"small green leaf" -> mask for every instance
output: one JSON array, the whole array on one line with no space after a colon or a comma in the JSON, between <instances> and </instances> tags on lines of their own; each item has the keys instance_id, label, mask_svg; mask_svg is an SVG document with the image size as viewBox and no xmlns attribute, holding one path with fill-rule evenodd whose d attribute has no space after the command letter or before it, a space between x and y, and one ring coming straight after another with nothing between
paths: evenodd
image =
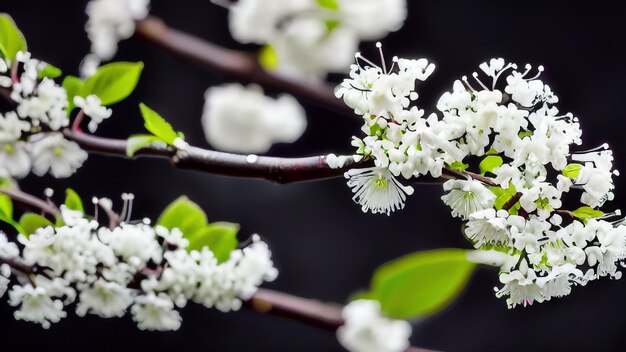
<instances>
[{"instance_id":1,"label":"small green leaf","mask_svg":"<svg viewBox=\"0 0 626 352\"><path fill-rule=\"evenodd\" d=\"M141 113L144 119L144 125L147 130L152 133L159 138L164 142L172 146L174 142L179 136L174 130L170 124L165 120L157 113L153 110L146 106L145 104L141 103L140 106Z\"/></svg>"},{"instance_id":2,"label":"small green leaf","mask_svg":"<svg viewBox=\"0 0 626 352\"><path fill-rule=\"evenodd\" d=\"M83 203L80 197L73 189L69 188L67 189L66 190L66 196L64 204L67 208L72 210L79 211L83 213L84 213L84 210Z\"/></svg>"},{"instance_id":3,"label":"small green leaf","mask_svg":"<svg viewBox=\"0 0 626 352\"><path fill-rule=\"evenodd\" d=\"M464 171L470 166L460 161L456 161L448 166L452 169L460 171Z\"/></svg>"},{"instance_id":4,"label":"small green leaf","mask_svg":"<svg viewBox=\"0 0 626 352\"><path fill-rule=\"evenodd\" d=\"M208 247L214 254L219 263L224 262L228 260L232 251L237 248L239 243L237 239L237 234L240 228L238 224L223 222L217 222L208 225L186 238L189 240L188 251L195 250L201 251L203 247Z\"/></svg>"},{"instance_id":5,"label":"small green leaf","mask_svg":"<svg viewBox=\"0 0 626 352\"><path fill-rule=\"evenodd\" d=\"M84 81L77 77L69 75L70 76L66 76L62 83L62 87L67 91L68 106L67 111L69 115L75 107L74 101L74 97L80 95L80 93L83 89L84 85Z\"/></svg>"},{"instance_id":6,"label":"small green leaf","mask_svg":"<svg viewBox=\"0 0 626 352\"><path fill-rule=\"evenodd\" d=\"M185 196L181 196L169 205L161 214L156 224L164 227L170 230L177 228L182 232L184 237L190 236L206 227L208 221L205 212L195 203L191 201Z\"/></svg>"},{"instance_id":7,"label":"small green leaf","mask_svg":"<svg viewBox=\"0 0 626 352\"><path fill-rule=\"evenodd\" d=\"M2 13L0 16L0 53L11 62L15 61L16 56L19 51L26 52L27 50L27 46L25 38L13 20L8 14Z\"/></svg>"},{"instance_id":8,"label":"small green leaf","mask_svg":"<svg viewBox=\"0 0 626 352\"><path fill-rule=\"evenodd\" d=\"M267 44L260 49L259 56L259 62L262 67L267 70L273 70L277 68L279 64L278 56L274 48L271 45Z\"/></svg>"},{"instance_id":9,"label":"small green leaf","mask_svg":"<svg viewBox=\"0 0 626 352\"><path fill-rule=\"evenodd\" d=\"M574 163L573 164L569 164L562 170L562 174L567 177L571 179L575 179L579 176L582 165Z\"/></svg>"},{"instance_id":10,"label":"small green leaf","mask_svg":"<svg viewBox=\"0 0 626 352\"><path fill-rule=\"evenodd\" d=\"M5 194L0 194L0 221L7 223L16 229L18 232L23 233L23 230L19 224L13 218L13 204L11 198Z\"/></svg>"},{"instance_id":11,"label":"small green leaf","mask_svg":"<svg viewBox=\"0 0 626 352\"><path fill-rule=\"evenodd\" d=\"M369 128L371 137L372 136L380 136L383 134L384 130L380 126L378 123L373 123Z\"/></svg>"},{"instance_id":12,"label":"small green leaf","mask_svg":"<svg viewBox=\"0 0 626 352\"><path fill-rule=\"evenodd\" d=\"M341 24L340 21L336 20L326 20L324 22L327 28L328 33L332 32L335 29Z\"/></svg>"},{"instance_id":13,"label":"small green leaf","mask_svg":"<svg viewBox=\"0 0 626 352\"><path fill-rule=\"evenodd\" d=\"M458 249L443 249L411 254L382 265L374 274L369 297L377 300L381 303L382 311L391 318L406 319L425 316L433 314L449 305L460 293L466 285L476 266L473 262L467 260L467 251Z\"/></svg>"},{"instance_id":14,"label":"small green leaf","mask_svg":"<svg viewBox=\"0 0 626 352\"><path fill-rule=\"evenodd\" d=\"M321 7L330 10L335 11L339 10L339 4L337 0L317 0L317 4Z\"/></svg>"},{"instance_id":15,"label":"small green leaf","mask_svg":"<svg viewBox=\"0 0 626 352\"><path fill-rule=\"evenodd\" d=\"M533 134L533 132L529 130L527 131L523 131L518 133L519 138L523 139L523 138L527 137L531 137Z\"/></svg>"},{"instance_id":16,"label":"small green leaf","mask_svg":"<svg viewBox=\"0 0 626 352\"><path fill-rule=\"evenodd\" d=\"M23 230L22 234L28 237L32 234L36 232L37 229L50 226L53 226L52 222L46 218L40 215L33 213L29 212L24 214L20 217L19 224Z\"/></svg>"},{"instance_id":17,"label":"small green leaf","mask_svg":"<svg viewBox=\"0 0 626 352\"><path fill-rule=\"evenodd\" d=\"M62 71L58 68L52 65L46 63L43 69L38 72L38 78L41 79L45 77L53 79L56 78L60 77L62 75Z\"/></svg>"},{"instance_id":18,"label":"small green leaf","mask_svg":"<svg viewBox=\"0 0 626 352\"><path fill-rule=\"evenodd\" d=\"M480 162L479 166L481 174L485 174L488 172L493 173L493 170L503 164L503 160L500 156L496 155L488 155Z\"/></svg>"},{"instance_id":19,"label":"small green leaf","mask_svg":"<svg viewBox=\"0 0 626 352\"><path fill-rule=\"evenodd\" d=\"M89 95L94 94L100 98L102 105L107 106L123 100L131 94L135 88L137 84L143 68L143 62L132 63L130 62L117 62L101 66L94 75L90 76L85 82L80 94L80 96L85 97Z\"/></svg>"},{"instance_id":20,"label":"small green leaf","mask_svg":"<svg viewBox=\"0 0 626 352\"><path fill-rule=\"evenodd\" d=\"M150 145L150 144L159 142L164 143L161 139L155 136L151 135L134 135L129 137L127 141L126 150L126 155L129 157L134 157L135 153L144 147Z\"/></svg>"},{"instance_id":21,"label":"small green leaf","mask_svg":"<svg viewBox=\"0 0 626 352\"><path fill-rule=\"evenodd\" d=\"M577 218L586 222L587 219L600 217L604 215L605 215L605 213L599 210L594 209L588 206L583 206L571 212Z\"/></svg>"},{"instance_id":22,"label":"small green leaf","mask_svg":"<svg viewBox=\"0 0 626 352\"><path fill-rule=\"evenodd\" d=\"M0 189L11 189L15 188L15 184L13 180L10 178L0 177Z\"/></svg>"},{"instance_id":23,"label":"small green leaf","mask_svg":"<svg viewBox=\"0 0 626 352\"><path fill-rule=\"evenodd\" d=\"M496 199L494 203L494 207L498 210L502 209L505 204L514 196L518 193L515 187L511 181L507 190L497 186L489 187L490 190L496 195Z\"/></svg>"},{"instance_id":24,"label":"small green leaf","mask_svg":"<svg viewBox=\"0 0 626 352\"><path fill-rule=\"evenodd\" d=\"M499 155L499 153L493 148L491 148L484 154L489 155Z\"/></svg>"}]
</instances>

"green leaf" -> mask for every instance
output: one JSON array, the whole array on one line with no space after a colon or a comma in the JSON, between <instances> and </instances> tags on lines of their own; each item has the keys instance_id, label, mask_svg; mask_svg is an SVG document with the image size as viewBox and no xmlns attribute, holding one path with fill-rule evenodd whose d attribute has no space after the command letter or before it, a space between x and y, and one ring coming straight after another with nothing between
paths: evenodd
<instances>
[{"instance_id":1,"label":"green leaf","mask_svg":"<svg viewBox=\"0 0 626 352\"><path fill-rule=\"evenodd\" d=\"M514 196L518 193L515 187L511 181L507 190L497 186L489 187L490 190L496 195L496 199L494 203L494 207L498 210L502 209L505 204Z\"/></svg>"},{"instance_id":2,"label":"green leaf","mask_svg":"<svg viewBox=\"0 0 626 352\"><path fill-rule=\"evenodd\" d=\"M500 156L496 155L488 155L480 162L479 166L481 174L485 174L488 172L493 173L493 170L503 164L503 160Z\"/></svg>"},{"instance_id":3,"label":"green leaf","mask_svg":"<svg viewBox=\"0 0 626 352\"><path fill-rule=\"evenodd\" d=\"M574 163L573 164L569 164L562 170L562 174L567 177L571 179L575 179L579 176L582 165Z\"/></svg>"},{"instance_id":4,"label":"green leaf","mask_svg":"<svg viewBox=\"0 0 626 352\"><path fill-rule=\"evenodd\" d=\"M327 28L328 33L332 32L335 29L341 24L340 21L336 20L326 20L324 22Z\"/></svg>"},{"instance_id":5,"label":"green leaf","mask_svg":"<svg viewBox=\"0 0 626 352\"><path fill-rule=\"evenodd\" d=\"M383 134L384 130L380 126L378 123L373 123L369 128L371 137L372 136L380 136Z\"/></svg>"},{"instance_id":6,"label":"green leaf","mask_svg":"<svg viewBox=\"0 0 626 352\"><path fill-rule=\"evenodd\" d=\"M161 139L155 136L151 135L134 135L129 137L127 141L126 150L126 154L129 158L135 155L135 153L144 147L153 143L158 142L165 143Z\"/></svg>"},{"instance_id":7,"label":"green leaf","mask_svg":"<svg viewBox=\"0 0 626 352\"><path fill-rule=\"evenodd\" d=\"M75 107L74 101L73 100L75 96L79 96L81 91L83 90L84 85L84 81L77 77L69 75L70 76L66 76L62 83L62 87L67 91L68 106L67 110L69 115Z\"/></svg>"},{"instance_id":8,"label":"green leaf","mask_svg":"<svg viewBox=\"0 0 626 352\"><path fill-rule=\"evenodd\" d=\"M169 205L161 214L156 224L164 227L170 230L177 228L182 232L185 238L203 229L207 224L207 218L205 212L195 203L190 200L185 196L181 196Z\"/></svg>"},{"instance_id":9,"label":"green leaf","mask_svg":"<svg viewBox=\"0 0 626 352\"><path fill-rule=\"evenodd\" d=\"M177 134L169 123L165 120L157 113L153 110L146 106L145 104L141 103L140 106L141 113L144 119L144 124L145 128L159 138L164 142L172 146L174 142L178 137L179 139L179 134Z\"/></svg>"},{"instance_id":10,"label":"green leaf","mask_svg":"<svg viewBox=\"0 0 626 352\"><path fill-rule=\"evenodd\" d=\"M493 148L491 148L484 154L489 155L499 155L499 153Z\"/></svg>"},{"instance_id":11,"label":"green leaf","mask_svg":"<svg viewBox=\"0 0 626 352\"><path fill-rule=\"evenodd\" d=\"M577 218L586 222L587 219L600 217L604 215L605 215L605 213L599 210L594 209L588 206L583 206L571 212Z\"/></svg>"},{"instance_id":12,"label":"green leaf","mask_svg":"<svg viewBox=\"0 0 626 352\"><path fill-rule=\"evenodd\" d=\"M11 189L15 188L15 184L13 180L10 178L0 177L0 189Z\"/></svg>"},{"instance_id":13,"label":"green leaf","mask_svg":"<svg viewBox=\"0 0 626 352\"><path fill-rule=\"evenodd\" d=\"M17 222L13 220L13 204L11 199L8 195L4 194L0 194L0 221L7 223L16 229L18 232L23 233L21 226Z\"/></svg>"},{"instance_id":14,"label":"green leaf","mask_svg":"<svg viewBox=\"0 0 626 352\"><path fill-rule=\"evenodd\" d=\"M523 139L523 138L527 137L531 137L533 134L533 132L529 130L527 131L523 131L518 133L519 138Z\"/></svg>"},{"instance_id":15,"label":"green leaf","mask_svg":"<svg viewBox=\"0 0 626 352\"><path fill-rule=\"evenodd\" d=\"M385 264L376 271L373 277L369 296L381 303L382 311L391 318L406 319L425 316L433 314L449 305L460 293L466 285L476 266L467 259L467 251L458 249L443 249L411 254Z\"/></svg>"},{"instance_id":16,"label":"green leaf","mask_svg":"<svg viewBox=\"0 0 626 352\"><path fill-rule=\"evenodd\" d=\"M90 76L85 82L81 92L80 96L85 97L89 95L94 94L100 98L102 105L107 106L123 100L131 94L135 88L137 84L143 68L143 62L132 63L130 62L117 62L101 66L94 75Z\"/></svg>"},{"instance_id":17,"label":"green leaf","mask_svg":"<svg viewBox=\"0 0 626 352\"><path fill-rule=\"evenodd\" d=\"M13 20L8 14L2 13L0 16L0 53L11 62L15 61L16 56L19 51L26 52L27 50L27 46L25 38Z\"/></svg>"},{"instance_id":18,"label":"green leaf","mask_svg":"<svg viewBox=\"0 0 626 352\"><path fill-rule=\"evenodd\" d=\"M271 45L267 44L260 49L259 56L259 62L262 67L267 70L273 70L277 68L279 64L278 56L274 48Z\"/></svg>"},{"instance_id":19,"label":"green leaf","mask_svg":"<svg viewBox=\"0 0 626 352\"><path fill-rule=\"evenodd\" d=\"M50 226L54 226L51 221L44 217L40 215L33 213L29 212L24 214L20 217L19 224L23 230L22 234L28 237L32 234L36 232L37 229Z\"/></svg>"},{"instance_id":20,"label":"green leaf","mask_svg":"<svg viewBox=\"0 0 626 352\"><path fill-rule=\"evenodd\" d=\"M64 204L67 208L72 210L79 211L83 213L84 213L84 210L83 203L80 197L73 189L69 188L67 189L66 190L66 196Z\"/></svg>"},{"instance_id":21,"label":"green leaf","mask_svg":"<svg viewBox=\"0 0 626 352\"><path fill-rule=\"evenodd\" d=\"M335 11L339 10L339 4L337 0L317 0L317 4L321 7L330 10Z\"/></svg>"},{"instance_id":22,"label":"green leaf","mask_svg":"<svg viewBox=\"0 0 626 352\"><path fill-rule=\"evenodd\" d=\"M455 163L449 164L449 166L450 168L455 170L462 171L466 170L469 166L469 165L464 163L460 161L453 162Z\"/></svg>"},{"instance_id":23,"label":"green leaf","mask_svg":"<svg viewBox=\"0 0 626 352\"><path fill-rule=\"evenodd\" d=\"M62 75L62 71L58 68L52 65L46 63L43 69L38 72L38 78L41 79L45 77L50 78L52 79L57 78Z\"/></svg>"},{"instance_id":24,"label":"green leaf","mask_svg":"<svg viewBox=\"0 0 626 352\"><path fill-rule=\"evenodd\" d=\"M186 237L189 241L188 251L195 250L201 251L203 247L208 247L214 254L219 263L227 261L230 257L231 252L236 249L239 243L237 239L237 234L240 228L238 224L223 222L216 222L206 226L187 237Z\"/></svg>"}]
</instances>

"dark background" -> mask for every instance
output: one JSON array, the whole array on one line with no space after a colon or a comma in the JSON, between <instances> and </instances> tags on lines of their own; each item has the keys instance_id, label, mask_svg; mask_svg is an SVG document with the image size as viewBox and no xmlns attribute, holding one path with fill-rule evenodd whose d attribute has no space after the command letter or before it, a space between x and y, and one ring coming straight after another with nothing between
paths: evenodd
<instances>
[{"instance_id":1,"label":"dark background","mask_svg":"<svg viewBox=\"0 0 626 352\"><path fill-rule=\"evenodd\" d=\"M414 251L445 247L467 247L458 225L439 198L443 192L437 185L418 188L404 210L390 216L365 214L351 200L351 193L342 179L282 186L257 181L233 179L178 170L159 160L131 160L91 155L81 170L68 180L30 177L20 183L25 190L39 195L46 186L55 188L59 197L66 186L73 186L86 200L93 195L115 198L118 205L121 192L136 193L134 218L157 217L163 207L178 196L185 193L204 208L212 221L232 221L242 224L241 239L258 231L271 246L280 274L277 281L266 286L306 297L342 302L358 288L366 287L373 269L386 261ZM476 69L480 62L499 55L522 65L527 62L546 66L544 78L560 98L559 108L581 117L584 145L592 148L606 141L614 147L618 169L626 155L623 127L626 74L624 47L626 37L621 6L617 2L597 1L581 4L568 1L409 1L410 14L403 29L384 40L387 56L426 57L438 64L435 74L419 89L421 106L432 109L439 94L451 88L453 80ZM527 308L508 310L504 301L494 297L493 287L499 284L495 270L480 269L461 298L444 312L415 325L412 341L418 346L451 351L624 350L626 321L626 280L616 281L605 279L574 290L570 296ZM13 319L5 298L0 305L0 349L107 350L308 351L342 351L333 334L272 316L263 316L246 310L228 315L192 304L182 312L183 327L175 333L150 333L137 330L130 318L104 320L94 317L79 319L73 315L47 330ZM98 135L123 138L143 130L137 106L141 100L165 116L192 144L207 147L200 126L204 89L227 80L181 62L134 38L121 43L117 60L144 61L147 67L136 91L128 100L114 106L114 116L101 125ZM62 68L66 74L76 74L79 62L90 46L83 30L85 1L0 0L0 10L11 14L25 34L34 56ZM308 105L309 126L303 138L293 145L275 145L270 154L280 156L301 156L332 152L350 153L350 135L358 133L359 117L352 120ZM227 27L227 12L206 0L186 1L153 0L152 14L162 17L168 24L228 47L245 48L231 40ZM617 179L616 201L607 208L625 205L624 181ZM363 51L373 56L373 45L365 45Z\"/></svg>"}]
</instances>

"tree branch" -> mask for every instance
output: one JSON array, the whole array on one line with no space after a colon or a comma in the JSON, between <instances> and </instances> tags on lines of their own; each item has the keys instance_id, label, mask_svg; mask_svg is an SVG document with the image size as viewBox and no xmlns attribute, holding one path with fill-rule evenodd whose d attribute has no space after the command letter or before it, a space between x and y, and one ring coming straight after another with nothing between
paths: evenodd
<instances>
[{"instance_id":1,"label":"tree branch","mask_svg":"<svg viewBox=\"0 0 626 352\"><path fill-rule=\"evenodd\" d=\"M259 289L252 298L244 302L246 306L259 313L275 315L291 319L313 326L332 331L335 331L345 323L341 316L341 306L337 304L327 304L316 300L303 298L280 292L264 289ZM431 350L414 347L410 347L406 352L427 352Z\"/></svg>"},{"instance_id":2,"label":"tree branch","mask_svg":"<svg viewBox=\"0 0 626 352\"><path fill-rule=\"evenodd\" d=\"M188 61L216 74L222 75L246 82L253 82L270 89L289 93L302 98L307 101L353 118L353 112L339 99L334 96L334 87L324 83L288 77L267 71L261 67L255 54L227 49L178 30L168 27L160 18L149 16L144 19L136 22L135 36L183 60Z\"/></svg>"},{"instance_id":3,"label":"tree branch","mask_svg":"<svg viewBox=\"0 0 626 352\"><path fill-rule=\"evenodd\" d=\"M16 189L4 188L0 188L0 194L4 194L8 196L16 203L17 203L28 209L40 211L50 216L54 219L58 216L60 216L60 211L55 205L50 203L31 195Z\"/></svg>"},{"instance_id":4,"label":"tree branch","mask_svg":"<svg viewBox=\"0 0 626 352\"><path fill-rule=\"evenodd\" d=\"M141 149L135 155L139 157L155 157L169 160L177 168L200 171L228 176L250 178L260 178L281 184L324 179L342 176L345 171L351 168L367 165L364 163L358 163L348 160L343 168L333 169L328 166L325 160L326 156L318 156L299 158L286 158L239 155L190 147L184 151L167 148L149 146ZM77 143L86 151L126 157L126 140L113 139L98 137L81 132L66 129L62 131L66 138Z\"/></svg>"}]
</instances>

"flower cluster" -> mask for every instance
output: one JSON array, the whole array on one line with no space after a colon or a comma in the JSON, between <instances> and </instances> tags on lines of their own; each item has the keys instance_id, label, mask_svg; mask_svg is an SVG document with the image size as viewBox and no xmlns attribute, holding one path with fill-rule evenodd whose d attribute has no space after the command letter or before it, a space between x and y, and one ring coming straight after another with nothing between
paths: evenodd
<instances>
[{"instance_id":1,"label":"flower cluster","mask_svg":"<svg viewBox=\"0 0 626 352\"><path fill-rule=\"evenodd\" d=\"M202 121L207 141L216 148L224 151L246 153L266 153L274 143L292 143L300 137L306 128L307 122L303 107L290 95L282 95L276 99L265 96L261 88L253 85L247 87L237 84L229 84L221 86L212 87L207 90L205 96L206 101Z\"/></svg>"},{"instance_id":2,"label":"flower cluster","mask_svg":"<svg viewBox=\"0 0 626 352\"><path fill-rule=\"evenodd\" d=\"M11 104L15 104L15 110L0 114L0 177L8 177L21 178L32 172L40 176L48 173L57 178L67 177L74 173L87 158L87 154L75 143L67 140L63 136L60 130L69 125L69 119L67 111L67 94L65 89L56 84L54 80L43 75L47 64L32 58L29 52L19 52L14 62L0 58L0 88L10 91Z\"/></svg>"},{"instance_id":3,"label":"flower cluster","mask_svg":"<svg viewBox=\"0 0 626 352\"><path fill-rule=\"evenodd\" d=\"M572 147L582 143L579 120L571 114L560 114L555 105L559 100L549 86L539 79L543 67L539 67L534 75L529 64L521 72L516 64L506 64L503 59L493 59L479 66L487 80L474 73L475 84L466 77L454 83L452 91L443 94L437 104L438 113L422 119L424 112L410 105L414 79L424 79L430 72L425 61L406 71L416 74L401 81L403 67L397 59L399 73L373 66L354 66L350 76L337 90L337 95L365 119L363 130L368 137L354 139L358 157L373 158L376 168L348 171L346 177L364 211L389 212L403 207L408 190L395 177L410 178L428 174L437 179L444 171L449 179L443 186L446 193L441 199L451 208L452 215L465 221L464 232L475 248L492 254L485 261L500 266L500 280L504 286L497 291L498 297L505 296L510 307L544 301L568 294L575 283L581 285L604 276L620 278L617 264L626 258L626 229L622 219L608 221L620 215L620 210L607 214L597 209L613 197L613 156L607 145L587 151L574 151ZM579 191L582 206L572 211L563 209L563 196L572 191Z\"/></svg>"},{"instance_id":4,"label":"flower cluster","mask_svg":"<svg viewBox=\"0 0 626 352\"><path fill-rule=\"evenodd\" d=\"M314 79L321 79L329 72L341 72L348 67L361 40L376 40L401 27L407 15L405 0L278 0L269 2L262 0L240 0L233 4L229 4L230 14L229 22L232 35L237 40L243 43L267 44L266 49L270 50L277 60L277 70L282 73Z\"/></svg>"},{"instance_id":5,"label":"flower cluster","mask_svg":"<svg viewBox=\"0 0 626 352\"><path fill-rule=\"evenodd\" d=\"M372 300L355 300L343 308L342 314L345 324L340 327L337 332L338 339L342 346L351 352L404 352L409 346L409 340L412 330L411 325L407 322L403 320L393 320L381 315L381 311L379 302Z\"/></svg>"},{"instance_id":6,"label":"flower cluster","mask_svg":"<svg viewBox=\"0 0 626 352\"><path fill-rule=\"evenodd\" d=\"M125 222L111 228L101 227L96 220L91 220L82 213L62 206L64 226L40 228L29 236L20 235L18 239L22 248L21 255L16 245L0 234L0 263L11 260L39 269L36 275L24 276L20 271L4 263L0 268L0 293L4 294L13 273L17 282L8 290L9 304L18 308L14 318L41 324L45 328L65 317L67 305L75 304L77 316L92 314L105 318L120 317L130 311L139 328L149 330L177 330L181 324L181 317L175 308L185 306L190 300L208 307L214 307L224 312L239 309L243 300L250 298L262 282L274 280L277 275L268 246L255 235L247 248L233 250L226 261L220 263L210 248L205 246L200 250L188 250L188 241L178 228L169 230L161 226L151 227L148 220L139 223ZM108 200L101 199L99 203L104 207Z\"/></svg>"},{"instance_id":7,"label":"flower cluster","mask_svg":"<svg viewBox=\"0 0 626 352\"><path fill-rule=\"evenodd\" d=\"M148 15L150 0L92 0L87 4L86 12L89 18L86 24L85 29L91 42L91 53L85 57L81 65L81 75L85 77L93 74L96 70L102 61L106 61L111 59L116 54L119 41L131 37L135 30L135 21L145 18Z\"/></svg>"}]
</instances>

